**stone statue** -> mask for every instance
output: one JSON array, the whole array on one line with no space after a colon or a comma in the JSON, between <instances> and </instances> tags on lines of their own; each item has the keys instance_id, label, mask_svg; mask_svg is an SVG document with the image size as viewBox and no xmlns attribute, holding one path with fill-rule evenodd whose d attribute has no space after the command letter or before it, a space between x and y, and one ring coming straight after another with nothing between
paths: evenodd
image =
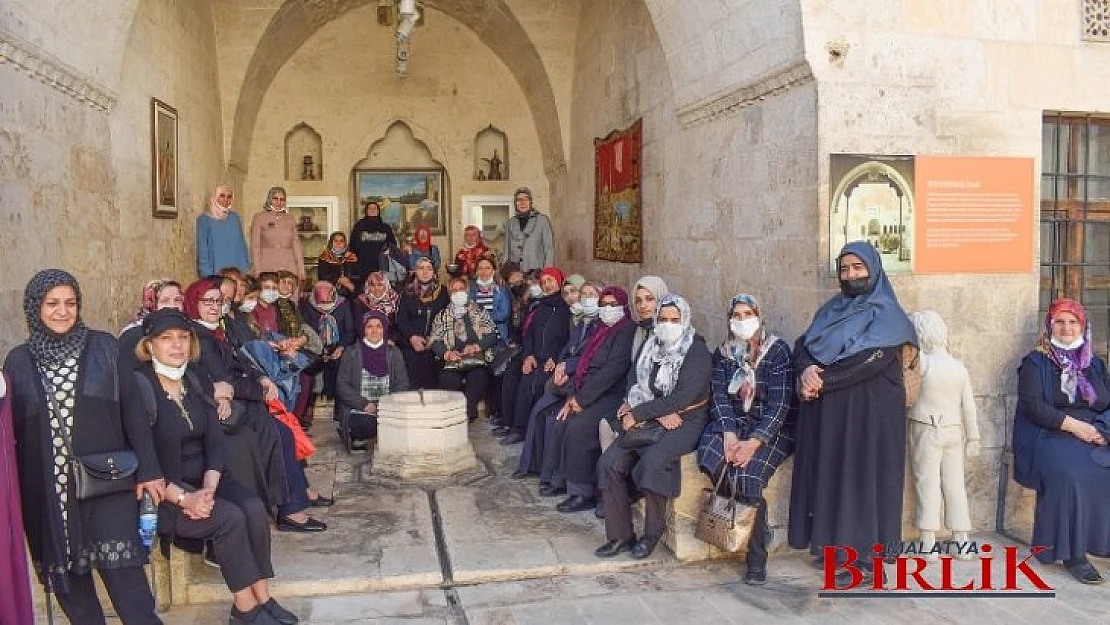
<instances>
[{"instance_id":1,"label":"stone statue","mask_svg":"<svg viewBox=\"0 0 1110 625\"><path fill-rule=\"evenodd\" d=\"M979 452L979 434L976 408L969 375L965 366L947 352L948 330L945 322L937 312L926 309L912 314L911 318L918 336L923 368L922 386L917 403L908 411L910 450L916 497L914 524L919 530L923 553L929 553L936 541L936 534L942 527L942 501L946 526L953 534L952 540L960 544L967 541L971 523L965 480L964 457L976 457ZM962 553L956 557L967 559L971 555Z\"/></svg>"},{"instance_id":2,"label":"stone statue","mask_svg":"<svg viewBox=\"0 0 1110 625\"><path fill-rule=\"evenodd\" d=\"M501 168L503 161L499 158L497 150L495 148L494 150L492 158L487 159L483 158L483 160L489 164L489 173L486 179L489 180L502 180Z\"/></svg>"}]
</instances>

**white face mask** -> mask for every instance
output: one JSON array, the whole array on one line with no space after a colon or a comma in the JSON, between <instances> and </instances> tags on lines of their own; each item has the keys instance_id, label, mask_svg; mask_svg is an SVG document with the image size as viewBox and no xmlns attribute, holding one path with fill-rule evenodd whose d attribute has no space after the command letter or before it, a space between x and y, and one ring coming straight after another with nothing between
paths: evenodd
<instances>
[{"instance_id":1,"label":"white face mask","mask_svg":"<svg viewBox=\"0 0 1110 625\"><path fill-rule=\"evenodd\" d=\"M1054 347L1062 349L1070 350L1079 348L1084 344L1085 340L1083 336L1079 336L1076 340L1071 343L1065 343L1055 338L1051 338L1050 341Z\"/></svg>"},{"instance_id":2,"label":"white face mask","mask_svg":"<svg viewBox=\"0 0 1110 625\"><path fill-rule=\"evenodd\" d=\"M492 285L494 281L492 277L488 279L483 279L479 277L476 281L478 285L484 287L488 287Z\"/></svg>"},{"instance_id":3,"label":"white face mask","mask_svg":"<svg viewBox=\"0 0 1110 625\"><path fill-rule=\"evenodd\" d=\"M219 322L209 322L198 318L197 323L206 328L210 330L216 330L219 326Z\"/></svg>"},{"instance_id":4,"label":"white face mask","mask_svg":"<svg viewBox=\"0 0 1110 625\"><path fill-rule=\"evenodd\" d=\"M599 309L599 319L608 326L613 326L622 319L625 315L624 309L620 306L604 306Z\"/></svg>"},{"instance_id":5,"label":"white face mask","mask_svg":"<svg viewBox=\"0 0 1110 625\"><path fill-rule=\"evenodd\" d=\"M231 310L231 304L229 303L224 303L221 307L221 316L225 316L228 315Z\"/></svg>"},{"instance_id":6,"label":"white face mask","mask_svg":"<svg viewBox=\"0 0 1110 625\"><path fill-rule=\"evenodd\" d=\"M239 307L239 311L246 313L250 313L256 308L258 301L254 299L243 300Z\"/></svg>"},{"instance_id":7,"label":"white face mask","mask_svg":"<svg viewBox=\"0 0 1110 625\"><path fill-rule=\"evenodd\" d=\"M576 302L570 305L570 310L573 315L577 316L583 314L583 304L580 302Z\"/></svg>"},{"instance_id":8,"label":"white face mask","mask_svg":"<svg viewBox=\"0 0 1110 625\"><path fill-rule=\"evenodd\" d=\"M330 312L335 309L337 303L333 302L328 303L319 303L318 306L320 309L326 312Z\"/></svg>"},{"instance_id":9,"label":"white face mask","mask_svg":"<svg viewBox=\"0 0 1110 625\"><path fill-rule=\"evenodd\" d=\"M599 313L599 298L593 297L587 297L582 299L580 309L582 313L589 317L596 317Z\"/></svg>"},{"instance_id":10,"label":"white face mask","mask_svg":"<svg viewBox=\"0 0 1110 625\"><path fill-rule=\"evenodd\" d=\"M661 342L668 345L673 343L681 337L683 330L681 323L665 322L658 322L654 328L654 333L657 339Z\"/></svg>"},{"instance_id":11,"label":"white face mask","mask_svg":"<svg viewBox=\"0 0 1110 625\"><path fill-rule=\"evenodd\" d=\"M182 379L184 376L188 363L187 361L177 368L160 362L156 358L152 357L152 361L155 372L162 376L175 381Z\"/></svg>"},{"instance_id":12,"label":"white face mask","mask_svg":"<svg viewBox=\"0 0 1110 625\"><path fill-rule=\"evenodd\" d=\"M468 300L468 293L464 291L458 291L450 294L450 301L453 306L459 308L463 307L467 304Z\"/></svg>"},{"instance_id":13,"label":"white face mask","mask_svg":"<svg viewBox=\"0 0 1110 625\"><path fill-rule=\"evenodd\" d=\"M364 338L363 340L364 344L373 349L377 349L381 347L384 343L384 338L381 340L376 342L372 342L368 339Z\"/></svg>"},{"instance_id":14,"label":"white face mask","mask_svg":"<svg viewBox=\"0 0 1110 625\"><path fill-rule=\"evenodd\" d=\"M272 304L280 297L279 292L275 289L265 289L261 291L259 298L264 302L268 304Z\"/></svg>"},{"instance_id":15,"label":"white face mask","mask_svg":"<svg viewBox=\"0 0 1110 625\"><path fill-rule=\"evenodd\" d=\"M729 323L730 330L734 336L742 340L748 340L752 338L758 330L760 326L760 321L759 317L751 317L743 320L737 319L731 319Z\"/></svg>"},{"instance_id":16,"label":"white face mask","mask_svg":"<svg viewBox=\"0 0 1110 625\"><path fill-rule=\"evenodd\" d=\"M530 297L534 299L538 298L543 297L544 294L542 288L538 285L534 284L529 287L529 293Z\"/></svg>"}]
</instances>

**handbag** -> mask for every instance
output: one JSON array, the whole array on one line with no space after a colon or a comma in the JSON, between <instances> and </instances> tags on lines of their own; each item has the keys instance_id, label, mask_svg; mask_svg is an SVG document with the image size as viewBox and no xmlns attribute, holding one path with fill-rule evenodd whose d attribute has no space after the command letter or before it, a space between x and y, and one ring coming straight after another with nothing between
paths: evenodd
<instances>
[{"instance_id":1,"label":"handbag","mask_svg":"<svg viewBox=\"0 0 1110 625\"><path fill-rule=\"evenodd\" d=\"M443 369L447 371L453 371L464 372L481 367L485 367L488 364L483 354L463 356L458 360L454 361L444 361Z\"/></svg>"},{"instance_id":2,"label":"handbag","mask_svg":"<svg viewBox=\"0 0 1110 625\"><path fill-rule=\"evenodd\" d=\"M907 408L912 407L919 397L923 378L923 369L918 348L908 342L901 346L900 359L902 366L902 374L906 400L905 404Z\"/></svg>"},{"instance_id":3,"label":"handbag","mask_svg":"<svg viewBox=\"0 0 1110 625\"><path fill-rule=\"evenodd\" d=\"M730 487L731 496L725 497L719 495L719 489L729 471L727 466L723 466L714 489L704 488L705 500L699 514L694 535L697 539L731 553L747 551L757 515L758 507L737 501L735 489Z\"/></svg>"},{"instance_id":4,"label":"handbag","mask_svg":"<svg viewBox=\"0 0 1110 625\"><path fill-rule=\"evenodd\" d=\"M63 426L59 430L70 457L70 472L75 494L78 500L86 500L120 492L133 492L137 484L135 475L139 464L137 454L129 449L84 454L79 456L74 452L68 430ZM48 395L51 409L55 415L60 415L54 396L53 389Z\"/></svg>"},{"instance_id":5,"label":"handbag","mask_svg":"<svg viewBox=\"0 0 1110 625\"><path fill-rule=\"evenodd\" d=\"M621 433L617 440L622 448L630 450L640 449L652 445L661 439L666 430L658 420L653 419L647 421L639 422L630 429ZM689 406L676 413L680 417L688 413L703 407L709 402L707 398Z\"/></svg>"}]
</instances>

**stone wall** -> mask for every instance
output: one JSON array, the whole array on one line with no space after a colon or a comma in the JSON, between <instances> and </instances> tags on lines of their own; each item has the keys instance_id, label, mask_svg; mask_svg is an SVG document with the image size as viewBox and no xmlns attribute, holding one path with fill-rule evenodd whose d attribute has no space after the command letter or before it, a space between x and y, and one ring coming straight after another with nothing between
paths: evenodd
<instances>
[{"instance_id":1,"label":"stone wall","mask_svg":"<svg viewBox=\"0 0 1110 625\"><path fill-rule=\"evenodd\" d=\"M240 203L247 218L259 211L268 186L282 183L290 195L335 196L340 197L340 229L349 231L353 222L351 169L369 155L372 166L405 166L390 154L368 154L395 121L405 122L416 140L426 145L431 158L445 166L448 176L448 199L452 212L451 239L435 238L446 257L461 243L460 197L464 195L511 194L514 188L523 184L534 188L537 206L548 211L548 183L539 154L536 126L519 85L503 63L478 38L476 34L445 14L430 9L426 24L413 35L409 76L401 80L395 74L394 43L389 30L377 25L373 6L353 10L321 27L280 70L264 98L254 134L249 166ZM325 167L323 181L283 181L284 138L287 131L302 120L322 135ZM491 123L508 134L511 181L474 181L474 136Z\"/></svg>"},{"instance_id":2,"label":"stone wall","mask_svg":"<svg viewBox=\"0 0 1110 625\"><path fill-rule=\"evenodd\" d=\"M85 297L84 317L91 326L116 331L137 304L139 285L153 275L193 276L193 220L198 202L222 168L212 29L207 2L167 2L144 0L137 3L121 3L95 15L55 2L5 4L5 29L26 28L13 34L21 40L31 62L42 61L69 77L62 83L15 70L11 64L0 64L0 226L0 245L5 270L0 285L0 355L27 337L22 312L22 293L28 277L48 265L70 269L82 283ZM177 107L180 117L180 191L184 208L181 219L169 221L151 219L149 100L153 95ZM83 102L63 89L74 84L88 86L96 95Z\"/></svg>"}]
</instances>

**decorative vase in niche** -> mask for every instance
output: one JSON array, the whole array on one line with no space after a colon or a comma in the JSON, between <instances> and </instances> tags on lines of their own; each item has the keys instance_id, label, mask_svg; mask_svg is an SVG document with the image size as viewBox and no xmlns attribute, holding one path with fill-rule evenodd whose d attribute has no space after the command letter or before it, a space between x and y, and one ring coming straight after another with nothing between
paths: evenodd
<instances>
[{"instance_id":1,"label":"decorative vase in niche","mask_svg":"<svg viewBox=\"0 0 1110 625\"><path fill-rule=\"evenodd\" d=\"M303 158L303 164L301 176L301 180L316 180L315 172L314 157L307 153Z\"/></svg>"}]
</instances>

